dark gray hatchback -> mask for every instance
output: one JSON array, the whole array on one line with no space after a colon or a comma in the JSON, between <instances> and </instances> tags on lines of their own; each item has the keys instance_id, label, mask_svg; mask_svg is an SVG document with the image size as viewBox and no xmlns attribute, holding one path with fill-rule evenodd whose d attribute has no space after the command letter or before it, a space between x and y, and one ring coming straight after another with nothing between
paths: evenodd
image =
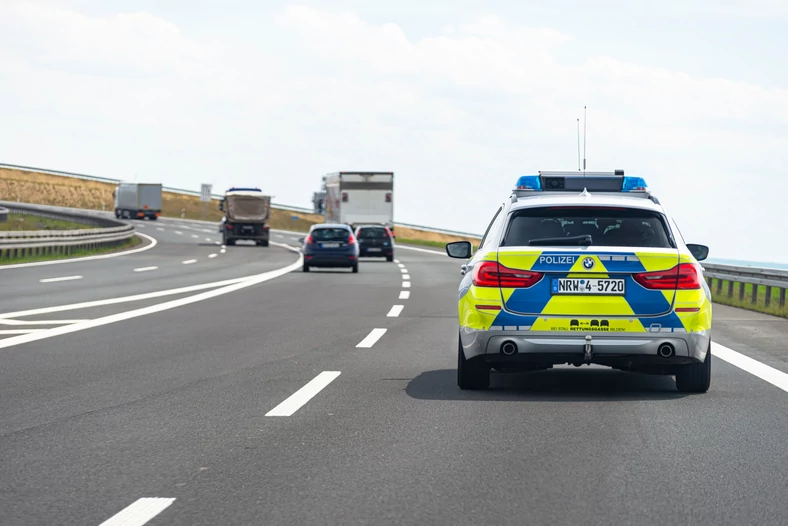
<instances>
[{"instance_id":1,"label":"dark gray hatchback","mask_svg":"<svg viewBox=\"0 0 788 526\"><path fill-rule=\"evenodd\" d=\"M358 273L359 245L350 227L342 224L321 224L312 226L306 238L304 238L302 250L304 255L303 272L309 272L310 267L337 267L351 268L354 273Z\"/></svg>"}]
</instances>

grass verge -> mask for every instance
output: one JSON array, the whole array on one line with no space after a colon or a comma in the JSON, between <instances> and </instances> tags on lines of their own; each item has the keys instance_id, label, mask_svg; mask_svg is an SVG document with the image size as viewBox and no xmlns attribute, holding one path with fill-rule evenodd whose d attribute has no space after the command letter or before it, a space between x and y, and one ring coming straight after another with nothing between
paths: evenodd
<instances>
[{"instance_id":1,"label":"grass verge","mask_svg":"<svg viewBox=\"0 0 788 526\"><path fill-rule=\"evenodd\" d=\"M13 264L28 263L55 260L68 259L106 254L128 250L139 246L142 242L141 238L135 236L117 246L92 249L78 249L68 255L55 253L51 254L33 255L14 258L0 258L0 266Z\"/></svg>"},{"instance_id":2,"label":"grass verge","mask_svg":"<svg viewBox=\"0 0 788 526\"><path fill-rule=\"evenodd\" d=\"M63 230L71 230L96 228L89 225L63 220L40 217L33 215L29 215L13 213L8 213L8 221L0 223L0 232L19 231Z\"/></svg>"},{"instance_id":3,"label":"grass verge","mask_svg":"<svg viewBox=\"0 0 788 526\"><path fill-rule=\"evenodd\" d=\"M713 278L711 287L713 302L716 303L788 318L788 305L780 306L780 294L782 289L771 287L735 282ZM753 302L753 293L754 289L757 293ZM742 286L744 292L740 292Z\"/></svg>"}]
</instances>

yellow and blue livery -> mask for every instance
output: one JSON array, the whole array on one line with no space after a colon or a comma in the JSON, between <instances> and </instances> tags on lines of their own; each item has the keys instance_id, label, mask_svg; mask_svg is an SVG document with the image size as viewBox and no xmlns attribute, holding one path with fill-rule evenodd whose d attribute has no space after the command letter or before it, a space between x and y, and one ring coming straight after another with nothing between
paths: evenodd
<instances>
[{"instance_id":1,"label":"yellow and blue livery","mask_svg":"<svg viewBox=\"0 0 788 526\"><path fill-rule=\"evenodd\" d=\"M502 372L545 369L560 364L598 364L635 372L675 375L678 390L686 392L705 392L710 386L711 294L698 263L709 255L707 246L685 243L677 227L641 177L628 177L618 170L610 173L546 172L520 178L511 196L497 210L475 254L468 242L449 243L446 248L451 258L471 259L464 265L459 294L458 384L462 388L489 388L491 368Z\"/></svg>"}]
</instances>

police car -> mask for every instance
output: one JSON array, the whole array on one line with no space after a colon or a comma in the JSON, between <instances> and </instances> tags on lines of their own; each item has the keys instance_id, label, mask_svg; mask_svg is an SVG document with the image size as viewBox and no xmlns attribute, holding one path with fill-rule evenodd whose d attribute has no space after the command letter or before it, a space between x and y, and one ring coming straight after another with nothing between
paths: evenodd
<instances>
[{"instance_id":1,"label":"police car","mask_svg":"<svg viewBox=\"0 0 788 526\"><path fill-rule=\"evenodd\" d=\"M708 246L685 243L677 226L641 177L625 176L622 170L611 172L544 172L519 178L510 197L499 207L474 255L470 242L452 242L445 247L450 257L467 259L459 292L458 385L463 389L488 389L491 369L504 373L547 369L560 364L596 364L633 372L674 375L680 392L706 392L710 386L711 294L698 263L708 257Z\"/></svg>"}]
</instances>

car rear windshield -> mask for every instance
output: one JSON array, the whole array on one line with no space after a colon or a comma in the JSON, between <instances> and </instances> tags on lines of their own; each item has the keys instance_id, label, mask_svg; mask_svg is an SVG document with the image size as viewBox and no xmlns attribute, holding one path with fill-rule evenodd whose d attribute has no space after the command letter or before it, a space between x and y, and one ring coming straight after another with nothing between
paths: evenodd
<instances>
[{"instance_id":1,"label":"car rear windshield","mask_svg":"<svg viewBox=\"0 0 788 526\"><path fill-rule=\"evenodd\" d=\"M342 228L317 228L312 231L311 235L314 240L319 241L324 241L347 240L349 237L350 231Z\"/></svg>"},{"instance_id":2,"label":"car rear windshield","mask_svg":"<svg viewBox=\"0 0 788 526\"><path fill-rule=\"evenodd\" d=\"M389 236L385 228L377 227L367 227L359 229L359 238L364 239L389 238Z\"/></svg>"},{"instance_id":3,"label":"car rear windshield","mask_svg":"<svg viewBox=\"0 0 788 526\"><path fill-rule=\"evenodd\" d=\"M529 246L540 245L569 246L574 245L597 246L634 247L675 248L668 232L664 216L647 210L616 208L588 207L545 207L519 210L512 214L501 246Z\"/></svg>"}]
</instances>

